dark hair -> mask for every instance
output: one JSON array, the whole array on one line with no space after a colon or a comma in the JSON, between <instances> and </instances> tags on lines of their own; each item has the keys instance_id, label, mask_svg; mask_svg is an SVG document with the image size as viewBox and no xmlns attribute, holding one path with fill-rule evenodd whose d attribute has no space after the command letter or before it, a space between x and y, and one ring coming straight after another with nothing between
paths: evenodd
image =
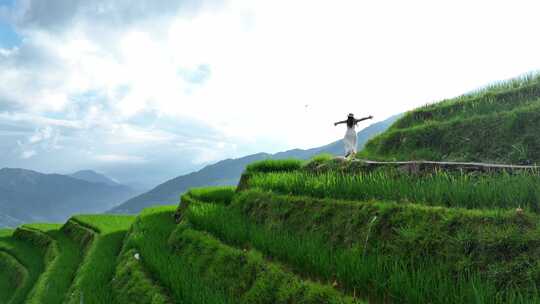
<instances>
[{"instance_id":1,"label":"dark hair","mask_svg":"<svg viewBox=\"0 0 540 304\"><path fill-rule=\"evenodd\" d=\"M347 121L347 125L348 127L352 127L356 124L356 120L355 120L354 116L348 116Z\"/></svg>"}]
</instances>

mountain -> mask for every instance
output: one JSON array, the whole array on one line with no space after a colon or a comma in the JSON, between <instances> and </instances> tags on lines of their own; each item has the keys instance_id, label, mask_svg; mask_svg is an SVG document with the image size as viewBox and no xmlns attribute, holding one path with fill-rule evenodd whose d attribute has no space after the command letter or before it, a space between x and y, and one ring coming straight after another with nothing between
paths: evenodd
<instances>
[{"instance_id":1,"label":"mountain","mask_svg":"<svg viewBox=\"0 0 540 304\"><path fill-rule=\"evenodd\" d=\"M119 186L120 184L114 181L108 177L102 174L96 172L92 170L81 170L70 175L68 176L82 180L94 183L102 183L111 186Z\"/></svg>"},{"instance_id":2,"label":"mountain","mask_svg":"<svg viewBox=\"0 0 540 304\"><path fill-rule=\"evenodd\" d=\"M421 107L406 114L385 132L369 141L360 156L372 159L395 160L413 160L418 159L526 164L540 163L540 74L525 76L500 82L469 94Z\"/></svg>"},{"instance_id":3,"label":"mountain","mask_svg":"<svg viewBox=\"0 0 540 304\"><path fill-rule=\"evenodd\" d=\"M111 210L111 213L139 213L143 208L154 205L174 204L178 202L180 195L190 188L197 187L219 185L234 185L238 183L240 176L247 164L256 161L269 158L278 159L291 158L308 159L318 154L327 153L335 155L343 155L344 151L342 140L339 140L324 146L305 150L299 149L295 149L274 154L263 153L255 154L236 159L227 159L212 165L207 166L200 170L189 174L177 177L157 186L153 189L129 200ZM401 116L395 115L383 121L375 123L358 132L358 145L360 150L368 139L384 131Z\"/></svg>"},{"instance_id":4,"label":"mountain","mask_svg":"<svg viewBox=\"0 0 540 304\"><path fill-rule=\"evenodd\" d=\"M2 168L0 172L0 226L14 226L24 222L50 221L54 222L63 221L73 214L78 213L95 213L102 212L135 195L134 191L130 188L122 185L112 185L90 182L69 176L57 174L43 174L38 172L22 169Z\"/></svg>"}]
</instances>

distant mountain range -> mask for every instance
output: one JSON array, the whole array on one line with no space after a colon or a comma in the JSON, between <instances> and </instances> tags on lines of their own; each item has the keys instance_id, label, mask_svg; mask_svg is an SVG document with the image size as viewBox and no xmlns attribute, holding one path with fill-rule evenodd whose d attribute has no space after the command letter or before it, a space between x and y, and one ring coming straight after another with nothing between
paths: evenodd
<instances>
[{"instance_id":1,"label":"distant mountain range","mask_svg":"<svg viewBox=\"0 0 540 304\"><path fill-rule=\"evenodd\" d=\"M339 140L324 146L305 150L299 149L291 150L274 154L262 153L255 154L236 159L227 159L212 165L207 166L200 170L189 174L177 177L157 186L153 189L136 197L132 198L111 210L111 213L139 213L143 208L154 205L174 204L178 203L180 195L190 188L197 187L219 185L234 185L238 183L241 174L244 170L247 164L256 161L270 158L275 159L293 158L304 159L308 159L318 154L327 153L335 155L343 155L344 149L342 141ZM358 144L360 150L369 139L387 130L402 114L391 117L383 121L373 124L358 132Z\"/></svg>"},{"instance_id":2,"label":"distant mountain range","mask_svg":"<svg viewBox=\"0 0 540 304\"><path fill-rule=\"evenodd\" d=\"M72 175L46 174L23 169L0 168L0 227L15 226L24 223L45 221L50 222L59 222L64 221L73 214L80 213L101 213L137 194L134 190L126 186L121 185L102 175L91 171L81 171Z\"/></svg>"}]
</instances>

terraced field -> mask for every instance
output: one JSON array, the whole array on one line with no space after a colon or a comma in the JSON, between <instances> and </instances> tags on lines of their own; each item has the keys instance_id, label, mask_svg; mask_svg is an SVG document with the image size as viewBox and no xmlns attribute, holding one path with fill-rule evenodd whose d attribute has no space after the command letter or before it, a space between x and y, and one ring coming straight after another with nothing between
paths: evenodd
<instances>
[{"instance_id":1,"label":"terraced field","mask_svg":"<svg viewBox=\"0 0 540 304\"><path fill-rule=\"evenodd\" d=\"M3 303L8 303L12 304L25 303L26 300L39 277L43 272L45 268L44 263L45 249L21 239L20 235L11 230L0 230L0 250L7 259L3 259L3 264L9 265L9 272L7 272L10 276L20 278L15 282L16 289L11 291L7 290L2 291L7 297L1 299Z\"/></svg>"},{"instance_id":2,"label":"terraced field","mask_svg":"<svg viewBox=\"0 0 540 304\"><path fill-rule=\"evenodd\" d=\"M361 166L357 162L318 157L306 163L294 160L265 161L249 165L238 187L217 187L192 189L182 197L180 205L147 208L139 216L95 215L75 216L63 225L34 224L0 232L0 303L269 303L540 303L537 285L540 279L540 264L537 258L540 248L540 216L535 204L540 178L536 171L472 173L468 172L411 172L382 167L375 170Z\"/></svg>"},{"instance_id":3,"label":"terraced field","mask_svg":"<svg viewBox=\"0 0 540 304\"><path fill-rule=\"evenodd\" d=\"M17 260L10 255L0 251L0 298L5 299L10 299L20 283L21 280L24 275L22 272L18 271L21 267Z\"/></svg>"},{"instance_id":4,"label":"terraced field","mask_svg":"<svg viewBox=\"0 0 540 304\"><path fill-rule=\"evenodd\" d=\"M118 253L122 245L123 237L134 217L113 216L77 216L64 225L48 224L41 224L23 225L14 231L8 230L0 230L0 265L3 265L0 282L2 285L0 303L112 303L112 297L102 297L103 293L112 293L111 281ZM83 226L86 222L91 222L87 227L95 227L96 231Z\"/></svg>"},{"instance_id":5,"label":"terraced field","mask_svg":"<svg viewBox=\"0 0 540 304\"><path fill-rule=\"evenodd\" d=\"M270 256L287 260L301 271L336 283L354 294L358 292L378 301L421 303L427 300L432 303L537 303L538 263L535 255L538 249L535 244L540 236L538 226L538 210L534 208L535 194L540 182L537 172L461 173L432 172L414 173L382 169L374 172L368 167L358 167L358 162L345 162L326 159L304 165L270 161L252 166L242 178L240 193L235 194L230 206L200 204L206 199L196 199L190 216L195 225L211 230L232 242L257 247ZM526 198L518 195L515 187L530 195ZM490 205L481 203L489 192ZM514 201L506 201L506 195L513 197Z\"/></svg>"},{"instance_id":6,"label":"terraced field","mask_svg":"<svg viewBox=\"0 0 540 304\"><path fill-rule=\"evenodd\" d=\"M11 238L13 231L5 229L7 230L0 230L0 299L3 299L3 303L18 303L23 297L25 292L27 291L32 279L33 278L28 276L35 273L29 273L28 269L22 264L17 255L22 259L30 261L32 253L38 254L36 251L30 250L26 244L19 243Z\"/></svg>"},{"instance_id":7,"label":"terraced field","mask_svg":"<svg viewBox=\"0 0 540 304\"><path fill-rule=\"evenodd\" d=\"M494 162L518 164L529 164L540 163L540 140L538 136L540 129L540 74L533 74L501 82L469 94L435 103L411 111L398 121L387 131L369 141L364 150L360 153L360 157L368 159L399 160L411 160L415 159Z\"/></svg>"},{"instance_id":8,"label":"terraced field","mask_svg":"<svg viewBox=\"0 0 540 304\"><path fill-rule=\"evenodd\" d=\"M66 295L80 263L82 259L82 252L76 243L69 239L67 235L60 231L61 225L47 224L34 224L21 226L18 230L18 233L25 236L28 240L46 249L45 260L45 268L25 303L62 303Z\"/></svg>"},{"instance_id":9,"label":"terraced field","mask_svg":"<svg viewBox=\"0 0 540 304\"><path fill-rule=\"evenodd\" d=\"M129 216L89 215L72 217L63 228L68 234L84 248L86 254L77 274L73 281L70 289L66 296L65 303L114 303L113 288L112 282L118 257L122 247L124 238L135 217Z\"/></svg>"}]
</instances>

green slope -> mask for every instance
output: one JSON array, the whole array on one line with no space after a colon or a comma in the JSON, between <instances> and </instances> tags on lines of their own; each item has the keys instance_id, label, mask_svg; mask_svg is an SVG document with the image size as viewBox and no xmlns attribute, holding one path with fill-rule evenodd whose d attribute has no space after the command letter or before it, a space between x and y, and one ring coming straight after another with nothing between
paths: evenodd
<instances>
[{"instance_id":1,"label":"green slope","mask_svg":"<svg viewBox=\"0 0 540 304\"><path fill-rule=\"evenodd\" d=\"M45 263L46 267L44 272L40 277L27 300L27 303L63 303L78 268L82 260L82 251L78 244L71 240L67 235L60 231L61 225L51 224L32 224L22 226L19 230L24 230L24 234L34 238L35 241L47 246L47 252L45 258Z\"/></svg>"},{"instance_id":2,"label":"green slope","mask_svg":"<svg viewBox=\"0 0 540 304\"><path fill-rule=\"evenodd\" d=\"M198 204L198 200L206 200L201 195L188 193L183 202L192 203L186 215L197 226L209 230L230 242L258 248L275 259L285 260L292 267L327 280L336 279L338 284L348 290L359 291L381 301L391 300L401 303L418 303L430 299L430 303L535 303L540 301L537 286L540 280L536 258L536 245L540 237L537 210L523 210L512 205L513 201L496 201L501 198L492 197L494 205L474 205L486 194L498 193L511 195L515 185L537 189L540 180L537 172L524 172L514 175L506 173L458 173L446 183L438 183L452 174L444 172L423 174L396 171L389 174L384 167L365 176L360 162L341 162L342 166L327 166L333 170L320 173L318 169L335 160L321 160L313 164L304 165L299 169L291 170L280 163L267 162L251 166L254 170L244 173L242 186L229 205L220 204L207 206ZM462 209L460 204L450 204L445 207L433 207L429 205L441 205L441 198L454 200L458 190L471 210ZM513 184L506 179L529 178L536 181L532 184L521 181ZM487 182L487 187L483 187L478 180Z\"/></svg>"},{"instance_id":3,"label":"green slope","mask_svg":"<svg viewBox=\"0 0 540 304\"><path fill-rule=\"evenodd\" d=\"M341 201L329 199L323 200L306 197L293 197L256 190L246 190L237 194L230 205L203 203L188 193L182 199L191 205L187 217L194 227L211 232L227 243L243 248L255 248L303 276L330 283L345 292L378 302L419 303L428 298L433 303L528 303L539 299L535 291L535 274L537 270L534 245L540 237L536 216L517 218L513 212L469 211L390 203Z\"/></svg>"},{"instance_id":4,"label":"green slope","mask_svg":"<svg viewBox=\"0 0 540 304\"><path fill-rule=\"evenodd\" d=\"M19 288L21 282L24 275L23 272L19 271L21 266L17 265L18 261L12 256L4 252L0 251L0 299L2 299L2 303L7 303L12 297L17 288Z\"/></svg>"},{"instance_id":5,"label":"green slope","mask_svg":"<svg viewBox=\"0 0 540 304\"><path fill-rule=\"evenodd\" d=\"M45 268L44 261L45 249L34 245L22 239L11 230L0 230L0 251L8 254L19 262L24 268L21 272L24 274L18 287L10 299L2 299L3 303L16 304L20 304L27 303L26 299L40 276L43 272ZM4 291L4 293L8 293L8 291Z\"/></svg>"},{"instance_id":6,"label":"green slope","mask_svg":"<svg viewBox=\"0 0 540 304\"><path fill-rule=\"evenodd\" d=\"M95 215L82 215L73 217L64 225L63 229L69 236L80 244L85 249L86 253L84 260L77 274L67 295L66 303L78 304L82 301L88 304L114 303L113 292L111 282L113 278L117 259L121 249L125 235L135 217L129 216Z\"/></svg>"},{"instance_id":7,"label":"green slope","mask_svg":"<svg viewBox=\"0 0 540 304\"><path fill-rule=\"evenodd\" d=\"M249 250L222 242L214 237L209 231L197 230L186 217L179 225L174 221L175 206L146 208L134 223L128 235L118 264L114 282L115 299L120 303L281 303L359 303L335 290L328 284L313 283L309 279L300 277L275 261L269 261L254 249ZM219 187L212 190L206 198L224 201L231 197L232 189Z\"/></svg>"},{"instance_id":8,"label":"green slope","mask_svg":"<svg viewBox=\"0 0 540 304\"><path fill-rule=\"evenodd\" d=\"M540 163L540 82L540 75L531 75L501 82L471 94L422 107L408 113L396 122L385 132L369 141L359 156L365 158L403 160L421 159L494 162L522 164Z\"/></svg>"},{"instance_id":9,"label":"green slope","mask_svg":"<svg viewBox=\"0 0 540 304\"><path fill-rule=\"evenodd\" d=\"M1 247L1 240L0 242L0 303L9 303L16 294L17 294L18 290L24 288L24 284L28 279L28 271L25 267L12 252ZM0 233L0 238L9 235L13 232L9 230L2 230Z\"/></svg>"}]
</instances>

